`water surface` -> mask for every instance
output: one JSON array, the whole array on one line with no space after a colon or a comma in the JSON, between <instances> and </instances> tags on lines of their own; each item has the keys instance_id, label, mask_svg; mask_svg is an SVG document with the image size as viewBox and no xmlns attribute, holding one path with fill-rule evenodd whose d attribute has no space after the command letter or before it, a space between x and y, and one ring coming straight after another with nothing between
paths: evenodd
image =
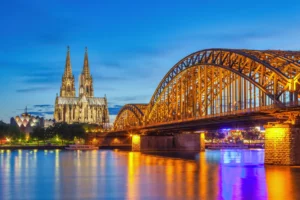
<instances>
[{"instance_id":1,"label":"water surface","mask_svg":"<svg viewBox=\"0 0 300 200\"><path fill-rule=\"evenodd\" d=\"M202 153L187 153L177 152L169 153L165 152L144 154L136 152L101 150L89 151L39 150L0 150L0 200L10 199L14 200L21 199L35 200L58 199L281 199L300 199L300 167L268 166L263 165L264 154L263 150L208 150Z\"/></svg>"}]
</instances>

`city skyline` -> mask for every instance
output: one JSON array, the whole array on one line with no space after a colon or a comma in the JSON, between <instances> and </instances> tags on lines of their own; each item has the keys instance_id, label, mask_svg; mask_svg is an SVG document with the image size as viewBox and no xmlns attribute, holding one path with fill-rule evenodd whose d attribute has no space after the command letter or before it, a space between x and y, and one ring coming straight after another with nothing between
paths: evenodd
<instances>
[{"instance_id":1,"label":"city skyline","mask_svg":"<svg viewBox=\"0 0 300 200\"><path fill-rule=\"evenodd\" d=\"M72 67L74 72L76 91L78 87L78 77L83 66L84 48L88 46L89 52L90 69L94 78L95 96L107 96L112 120L123 105L127 103L148 103L155 89L160 81L173 65L186 55L202 49L215 48L270 49L299 50L299 46L296 41L300 39L298 32L299 28L294 25L300 22L300 17L295 14L300 9L300 3L284 4L275 1L252 1L250 6L235 0L229 7L226 2L217 1L209 2L190 1L184 4L176 3L163 3L155 2L151 5L132 0L131 4L122 2L106 3L99 3L92 1L88 4L77 2L70 4L63 1L60 5L44 2L28 2L24 3L16 1L12 3L4 3L0 9L1 13L1 23L4 28L0 33L1 48L0 53L2 76L0 81L2 94L0 102L1 115L0 119L8 123L10 118L20 114L28 105L28 112L51 119L56 95L59 91L65 63L66 47L70 45Z\"/></svg>"}]
</instances>

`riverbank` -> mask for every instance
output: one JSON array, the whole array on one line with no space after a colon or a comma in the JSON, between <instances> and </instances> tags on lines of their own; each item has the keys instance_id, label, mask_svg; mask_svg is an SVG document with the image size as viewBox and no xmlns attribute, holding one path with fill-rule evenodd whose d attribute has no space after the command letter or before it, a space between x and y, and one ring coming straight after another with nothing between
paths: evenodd
<instances>
[{"instance_id":1,"label":"riverbank","mask_svg":"<svg viewBox=\"0 0 300 200\"><path fill-rule=\"evenodd\" d=\"M0 145L0 149L5 150L16 150L21 149L28 150L32 149L45 150L62 149L65 149L65 146L60 146L62 145L58 146L56 145L50 146L51 145L46 146L45 144L45 146L41 145L37 146L39 145L27 146L19 145L3 146Z\"/></svg>"},{"instance_id":2,"label":"riverbank","mask_svg":"<svg viewBox=\"0 0 300 200\"><path fill-rule=\"evenodd\" d=\"M61 149L65 149L66 146L58 145L39 145L26 146L24 145L10 145L8 146L4 145L0 145L0 150L19 150L17 149L26 150L36 149L39 150L46 150ZM124 146L99 146L99 149L114 149L127 150L131 150L131 146L126 146L122 145Z\"/></svg>"}]
</instances>

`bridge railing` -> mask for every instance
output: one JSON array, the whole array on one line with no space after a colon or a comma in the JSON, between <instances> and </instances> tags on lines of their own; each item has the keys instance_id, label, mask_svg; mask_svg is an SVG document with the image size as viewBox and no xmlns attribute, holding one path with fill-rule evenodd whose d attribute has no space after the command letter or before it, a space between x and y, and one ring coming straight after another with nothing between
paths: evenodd
<instances>
[{"instance_id":1,"label":"bridge railing","mask_svg":"<svg viewBox=\"0 0 300 200\"><path fill-rule=\"evenodd\" d=\"M145 127L149 126L162 125L166 124L175 123L185 122L197 120L202 119L206 119L220 117L228 116L251 113L255 112L266 111L272 109L273 109L276 107L274 104L272 105L265 106L250 108L240 110L236 110L214 114L210 114L205 116L196 116L188 118L176 120L161 122L150 124L145 125Z\"/></svg>"}]
</instances>

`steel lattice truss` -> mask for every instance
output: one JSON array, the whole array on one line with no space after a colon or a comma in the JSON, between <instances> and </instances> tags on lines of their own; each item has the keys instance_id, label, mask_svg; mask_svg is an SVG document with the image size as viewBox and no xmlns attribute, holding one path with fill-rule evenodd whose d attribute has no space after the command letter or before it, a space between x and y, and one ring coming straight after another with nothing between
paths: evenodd
<instances>
[{"instance_id":1,"label":"steel lattice truss","mask_svg":"<svg viewBox=\"0 0 300 200\"><path fill-rule=\"evenodd\" d=\"M182 59L167 73L158 86L153 95L144 113L143 120L137 117L136 123L142 122L144 126L162 123L170 123L185 120L190 120L217 115L223 115L244 110L250 112L276 106L276 107L297 106L298 104L300 69L300 52L267 50L268 51L248 50L216 49L209 49L194 53ZM124 115L120 110L119 115Z\"/></svg>"},{"instance_id":2,"label":"steel lattice truss","mask_svg":"<svg viewBox=\"0 0 300 200\"><path fill-rule=\"evenodd\" d=\"M114 129L117 130L121 130L137 126L141 126L143 124L144 112L146 109L148 104L126 104L126 105L122 107L118 114L114 123Z\"/></svg>"}]
</instances>

